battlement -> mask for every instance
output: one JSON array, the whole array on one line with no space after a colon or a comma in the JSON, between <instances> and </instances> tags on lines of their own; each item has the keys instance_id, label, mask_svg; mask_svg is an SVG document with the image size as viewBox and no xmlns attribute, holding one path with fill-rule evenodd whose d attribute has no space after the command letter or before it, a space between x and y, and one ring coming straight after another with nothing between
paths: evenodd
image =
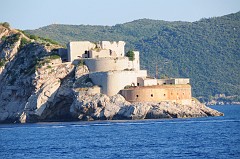
<instances>
[{"instance_id":1,"label":"battlement","mask_svg":"<svg viewBox=\"0 0 240 159\"><path fill-rule=\"evenodd\" d=\"M67 44L68 56L68 61L73 61L80 58L90 58L109 57L124 57L125 53L124 54L125 47L124 49L125 43L124 41L114 42L105 41L101 41L97 43L93 43L88 41L72 41Z\"/></svg>"}]
</instances>

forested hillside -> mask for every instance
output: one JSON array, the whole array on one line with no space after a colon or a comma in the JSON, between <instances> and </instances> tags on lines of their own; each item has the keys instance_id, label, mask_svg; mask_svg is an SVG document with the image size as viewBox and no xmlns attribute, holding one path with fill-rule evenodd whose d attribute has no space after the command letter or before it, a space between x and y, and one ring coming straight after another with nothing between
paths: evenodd
<instances>
[{"instance_id":1,"label":"forested hillside","mask_svg":"<svg viewBox=\"0 0 240 159\"><path fill-rule=\"evenodd\" d=\"M34 30L27 30L28 33L52 39L64 45L69 41L78 40L100 41L103 40L117 41L122 40L127 42L126 50L139 50L141 57L141 67L148 70L150 75L153 77L158 69L158 77L190 77L193 89L193 95L199 97L203 96L203 99L208 99L217 94L224 94L228 96L234 96L235 100L239 100L240 92L240 12L237 13L208 19L202 19L196 22L169 22L157 20L142 19L122 24L118 24L114 26L102 26L80 25L66 25L54 24Z\"/></svg>"}]
</instances>

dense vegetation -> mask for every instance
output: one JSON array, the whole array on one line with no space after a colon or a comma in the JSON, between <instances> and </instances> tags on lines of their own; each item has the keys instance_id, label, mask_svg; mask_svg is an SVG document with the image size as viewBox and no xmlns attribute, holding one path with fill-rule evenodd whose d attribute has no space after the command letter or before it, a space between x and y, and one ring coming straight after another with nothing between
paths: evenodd
<instances>
[{"instance_id":1,"label":"dense vegetation","mask_svg":"<svg viewBox=\"0 0 240 159\"><path fill-rule=\"evenodd\" d=\"M240 66L240 12L234 14L206 19L191 23L189 22L169 22L157 20L143 19L123 24L118 24L114 26L101 26L79 25L59 25L55 24L35 30L28 30L27 32L32 34L39 35L52 39L64 45L69 41L78 40L98 41L103 40L117 41L122 40L127 42L126 51L133 50L140 50L141 67L148 70L150 75L155 76L156 65L158 65L158 75L164 77L190 77L193 89L193 95L205 99L210 98L216 94L235 95L240 95L240 74L239 70Z\"/></svg>"},{"instance_id":2,"label":"dense vegetation","mask_svg":"<svg viewBox=\"0 0 240 159\"><path fill-rule=\"evenodd\" d=\"M53 39L46 38L39 36L35 36L37 35L30 34L27 32L21 30L17 30L21 32L30 39L35 40L37 42L44 44L48 46L50 46L50 44L59 45L59 43L55 41L51 40Z\"/></svg>"}]
</instances>

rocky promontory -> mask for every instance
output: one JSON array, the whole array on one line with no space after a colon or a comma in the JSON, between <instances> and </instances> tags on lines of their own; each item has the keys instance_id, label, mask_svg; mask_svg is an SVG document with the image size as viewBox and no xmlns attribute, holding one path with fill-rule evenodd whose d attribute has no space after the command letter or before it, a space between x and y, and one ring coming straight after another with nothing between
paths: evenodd
<instances>
[{"instance_id":1,"label":"rocky promontory","mask_svg":"<svg viewBox=\"0 0 240 159\"><path fill-rule=\"evenodd\" d=\"M132 120L139 119L148 119L171 118L184 118L197 117L218 116L222 116L223 114L219 112L209 108L199 102L193 101L191 105L184 105L176 104L171 102L149 103L151 102L131 103L127 102L122 96L118 94L114 96L110 97L103 94L98 94L90 95L86 92L80 92L76 94L76 98L70 108L70 111L74 117L83 120L117 120L128 119L126 120L134 119Z\"/></svg>"},{"instance_id":2,"label":"rocky promontory","mask_svg":"<svg viewBox=\"0 0 240 159\"><path fill-rule=\"evenodd\" d=\"M186 118L195 117L218 116L222 116L223 114L207 107L196 100L192 100L192 105L182 105L169 102L151 103L129 103L120 94L110 97L104 94L100 94L93 91L95 87L89 77L89 72L87 67L80 63L74 64L70 62L62 62L61 58L53 51L55 48L62 47L43 39L36 39L36 37L27 36L20 31L5 27L0 24L0 114L0 123L21 123L52 121L103 120L144 119L173 118Z\"/></svg>"}]
</instances>

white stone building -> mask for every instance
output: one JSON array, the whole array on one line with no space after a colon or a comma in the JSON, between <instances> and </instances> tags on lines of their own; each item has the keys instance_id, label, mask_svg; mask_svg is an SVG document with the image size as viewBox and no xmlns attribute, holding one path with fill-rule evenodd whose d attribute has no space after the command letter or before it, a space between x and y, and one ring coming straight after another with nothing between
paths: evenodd
<instances>
[{"instance_id":1,"label":"white stone building","mask_svg":"<svg viewBox=\"0 0 240 159\"><path fill-rule=\"evenodd\" d=\"M117 42L102 41L98 43L94 43L87 41L80 41L78 42L70 42L68 45L68 61L75 61L84 60L85 65L87 66L90 72L89 77L95 85L99 86L95 91L111 96L122 92L125 98L130 100L143 101L151 99L147 96L149 95L145 88L152 88L153 85L155 90L149 89L157 94L162 94L163 91L168 92L175 92L179 90L183 90L187 89L188 92L191 87L185 86L183 87L179 85L186 85L189 84L189 79L178 78L174 79L158 79L152 78L147 76L147 70L140 70L139 52L134 50L134 58L131 62L128 57L125 56L125 42L121 41ZM167 97L163 98L157 97L151 98L157 101L160 99L177 101L178 95L174 96L170 93L171 97ZM188 94L188 97L182 97L181 101L187 99L188 102L192 100L188 98L192 96ZM135 100L134 93L139 96L136 92L138 93L140 91L142 98L137 97ZM136 88L141 87L141 89L125 90L131 86ZM159 87L154 87L161 85L173 85L173 87ZM175 89L174 85L178 85Z\"/></svg>"}]
</instances>

